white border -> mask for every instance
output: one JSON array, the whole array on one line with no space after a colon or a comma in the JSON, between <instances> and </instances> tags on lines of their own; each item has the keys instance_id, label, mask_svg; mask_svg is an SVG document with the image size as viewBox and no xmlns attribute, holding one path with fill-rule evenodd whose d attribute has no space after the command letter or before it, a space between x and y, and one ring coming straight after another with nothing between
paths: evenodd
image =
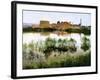
<instances>
[{"instance_id":1,"label":"white border","mask_svg":"<svg viewBox=\"0 0 100 80\"><path fill-rule=\"evenodd\" d=\"M97 44L95 43L96 41L95 37L97 35L95 34L96 32L95 33L96 29L96 25L95 21L96 17L95 14L96 16L96 11L95 9L87 8L83 8L67 7L63 7L53 6L37 5L31 5L21 4L17 4L17 77L24 76L31 76L46 75L58 74L62 74L66 73L64 74L74 73L78 73L91 72L95 72L96 70L96 65L95 67L96 61L96 52L95 54L96 48L95 50L96 46L95 45ZM91 66L89 67L80 67L64 68L59 68L45 69L41 69L27 70L23 70L22 67L22 11L23 9L32 10L40 10L51 11L55 11L70 12L78 12L87 13L91 13L91 27L92 25L91 30L91 44L92 42L91 47Z\"/></svg>"}]
</instances>

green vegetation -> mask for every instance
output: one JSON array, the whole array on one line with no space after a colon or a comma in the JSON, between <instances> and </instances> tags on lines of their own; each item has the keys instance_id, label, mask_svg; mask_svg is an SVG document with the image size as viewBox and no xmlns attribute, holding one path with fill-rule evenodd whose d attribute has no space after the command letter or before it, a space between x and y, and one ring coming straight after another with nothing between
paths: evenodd
<instances>
[{"instance_id":1,"label":"green vegetation","mask_svg":"<svg viewBox=\"0 0 100 80\"><path fill-rule=\"evenodd\" d=\"M66 67L70 67L85 66L90 66L91 64L91 57L90 44L90 40L88 38L84 37L83 36L82 41L81 50L82 48L83 52L78 51L76 46L76 42L75 40L71 38L72 39L57 39L59 40L51 38L48 37L45 41L36 42L32 42L28 44L23 44L23 69L30 69L45 68Z\"/></svg>"},{"instance_id":2,"label":"green vegetation","mask_svg":"<svg viewBox=\"0 0 100 80\"><path fill-rule=\"evenodd\" d=\"M82 33L86 35L90 35L91 33L90 29L86 27L85 27L78 29L68 28L70 29L60 30L61 29L57 30L59 29L49 28L35 28L29 27L27 28L23 28L23 32L49 32L60 31L64 31L70 33Z\"/></svg>"},{"instance_id":3,"label":"green vegetation","mask_svg":"<svg viewBox=\"0 0 100 80\"><path fill-rule=\"evenodd\" d=\"M91 33L90 29L89 29L85 27L83 28L77 29L73 29L71 28L64 31L66 31L70 33L80 33L81 34L82 33L86 35L90 35Z\"/></svg>"},{"instance_id":4,"label":"green vegetation","mask_svg":"<svg viewBox=\"0 0 100 80\"><path fill-rule=\"evenodd\" d=\"M88 38L84 37L82 39L82 43L81 48L85 51L89 49L90 47L90 40Z\"/></svg>"},{"instance_id":5,"label":"green vegetation","mask_svg":"<svg viewBox=\"0 0 100 80\"><path fill-rule=\"evenodd\" d=\"M80 55L74 55L76 54L70 55L71 53L65 55L65 54L59 56L53 57L48 58L47 62L47 66L50 68L51 67L70 67L83 66L89 66L90 64L90 53L89 51L86 55L85 52L83 56L82 54Z\"/></svg>"},{"instance_id":6,"label":"green vegetation","mask_svg":"<svg viewBox=\"0 0 100 80\"><path fill-rule=\"evenodd\" d=\"M71 67L86 66L90 66L91 65L90 61L91 62L90 52L89 50L86 54L86 52L80 55L74 55L76 54L70 55L70 53L68 54L63 54L59 56L60 55L56 56L50 57L46 59L45 60L41 59L37 61L33 59L34 60L27 60L27 61L26 65L24 62L23 66L23 69L28 69L43 68L52 68L67 67Z\"/></svg>"},{"instance_id":7,"label":"green vegetation","mask_svg":"<svg viewBox=\"0 0 100 80\"><path fill-rule=\"evenodd\" d=\"M26 27L28 28L23 28L23 32L52 32L56 30L57 29L51 28L38 28Z\"/></svg>"},{"instance_id":8,"label":"green vegetation","mask_svg":"<svg viewBox=\"0 0 100 80\"><path fill-rule=\"evenodd\" d=\"M57 40L49 38L47 38L45 42L45 48L43 52L46 56L46 57L50 56L51 52L53 51L57 51L61 53L62 52L67 52L68 51L73 52L77 50L76 45L75 47L76 41L73 39L68 40L66 39L61 40L63 39L61 39Z\"/></svg>"}]
</instances>

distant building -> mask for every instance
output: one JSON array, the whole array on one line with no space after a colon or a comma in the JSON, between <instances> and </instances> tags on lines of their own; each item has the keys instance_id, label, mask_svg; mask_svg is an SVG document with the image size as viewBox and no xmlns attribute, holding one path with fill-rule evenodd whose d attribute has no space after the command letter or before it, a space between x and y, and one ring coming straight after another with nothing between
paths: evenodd
<instances>
[{"instance_id":1,"label":"distant building","mask_svg":"<svg viewBox=\"0 0 100 80\"><path fill-rule=\"evenodd\" d=\"M57 24L56 23L52 23L50 27L51 28L57 29L55 28L57 28Z\"/></svg>"},{"instance_id":2,"label":"distant building","mask_svg":"<svg viewBox=\"0 0 100 80\"><path fill-rule=\"evenodd\" d=\"M57 24L58 28L63 30L66 29L73 27L71 25L71 23L70 23L66 21L67 22L61 22Z\"/></svg>"},{"instance_id":3,"label":"distant building","mask_svg":"<svg viewBox=\"0 0 100 80\"><path fill-rule=\"evenodd\" d=\"M41 20L40 23L40 28L46 28L50 27L50 25L49 21L45 21Z\"/></svg>"},{"instance_id":4,"label":"distant building","mask_svg":"<svg viewBox=\"0 0 100 80\"><path fill-rule=\"evenodd\" d=\"M67 29L72 27L72 24L71 23L66 21L67 22L62 22L58 21L57 23L52 23L51 26L52 28L61 29L62 30Z\"/></svg>"},{"instance_id":5,"label":"distant building","mask_svg":"<svg viewBox=\"0 0 100 80\"><path fill-rule=\"evenodd\" d=\"M64 22L57 21L57 23L54 23L50 24L50 22L45 20L41 20L39 26L41 28L51 28L63 30L71 28L76 29L80 29L81 23L80 21L80 24L71 24L73 23L66 21L62 21Z\"/></svg>"}]
</instances>

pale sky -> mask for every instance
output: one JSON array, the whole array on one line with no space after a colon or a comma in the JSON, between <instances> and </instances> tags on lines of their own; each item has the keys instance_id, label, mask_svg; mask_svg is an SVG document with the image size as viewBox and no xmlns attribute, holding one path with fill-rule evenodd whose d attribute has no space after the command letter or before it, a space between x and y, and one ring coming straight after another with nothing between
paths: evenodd
<instances>
[{"instance_id":1,"label":"pale sky","mask_svg":"<svg viewBox=\"0 0 100 80\"><path fill-rule=\"evenodd\" d=\"M91 25L91 14L87 13L78 13L64 12L53 12L39 11L30 11L24 10L23 13L23 23L27 23L30 24L28 23L35 24L39 24L40 20L46 20L50 22L51 23L57 23L57 21L67 21L75 24L79 24L80 22L80 18L82 21L82 25L89 26Z\"/></svg>"}]
</instances>

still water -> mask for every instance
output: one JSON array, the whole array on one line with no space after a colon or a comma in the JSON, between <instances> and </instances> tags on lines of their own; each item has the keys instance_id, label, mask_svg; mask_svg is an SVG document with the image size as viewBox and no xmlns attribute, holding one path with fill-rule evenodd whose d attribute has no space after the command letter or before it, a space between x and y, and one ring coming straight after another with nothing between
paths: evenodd
<instances>
[{"instance_id":1,"label":"still water","mask_svg":"<svg viewBox=\"0 0 100 80\"><path fill-rule=\"evenodd\" d=\"M23 33L23 45L25 43L29 44L30 43L33 41L34 42L45 41L47 37L48 38L49 37L54 39L54 38L58 40L59 39L68 39L72 38L72 39L76 40L76 46L79 47L81 46L81 41L83 36L84 38L84 34L74 33L69 33L71 34L67 33L64 33L66 32L60 33L56 32L52 33L46 32L48 33L36 33L38 32L34 33L30 32L32 33ZM85 36L88 38L90 38L90 36Z\"/></svg>"}]
</instances>

